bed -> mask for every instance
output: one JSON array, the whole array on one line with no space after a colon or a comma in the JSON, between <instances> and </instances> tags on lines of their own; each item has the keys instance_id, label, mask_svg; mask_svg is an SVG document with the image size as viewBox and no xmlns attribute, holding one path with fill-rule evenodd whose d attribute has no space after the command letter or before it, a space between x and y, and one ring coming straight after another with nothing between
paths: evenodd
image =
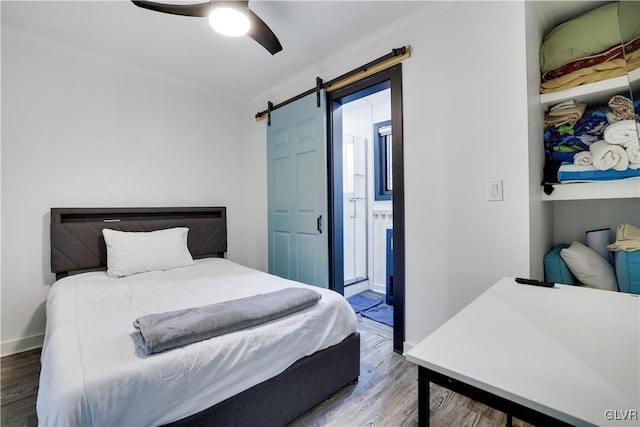
<instances>
[{"instance_id":1,"label":"bed","mask_svg":"<svg viewBox=\"0 0 640 427\"><path fill-rule=\"evenodd\" d=\"M226 250L226 209L222 207L192 208L89 208L51 209L51 268L58 279L51 288L47 302L47 325L41 359L42 366L37 404L39 425L170 425L174 426L209 425L278 426L287 424L358 378L360 340L353 311L342 296L332 291L309 286L238 265L224 258ZM133 325L134 320L146 315L234 301L289 288L316 290L320 295L317 304L288 315L254 326L153 354L147 354L140 333ZM107 273L107 249L102 229L146 233L173 230L188 227L185 239L194 263L162 271L148 271L116 278Z\"/></svg>"}]
</instances>

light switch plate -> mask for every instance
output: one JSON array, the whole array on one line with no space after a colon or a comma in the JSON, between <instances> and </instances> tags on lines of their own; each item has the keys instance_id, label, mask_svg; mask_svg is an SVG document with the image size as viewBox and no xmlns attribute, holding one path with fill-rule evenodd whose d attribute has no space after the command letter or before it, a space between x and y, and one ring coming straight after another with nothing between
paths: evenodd
<instances>
[{"instance_id":1,"label":"light switch plate","mask_svg":"<svg viewBox=\"0 0 640 427\"><path fill-rule=\"evenodd\" d=\"M501 178L500 180L491 180L487 181L487 201L503 201L503 186Z\"/></svg>"}]
</instances>

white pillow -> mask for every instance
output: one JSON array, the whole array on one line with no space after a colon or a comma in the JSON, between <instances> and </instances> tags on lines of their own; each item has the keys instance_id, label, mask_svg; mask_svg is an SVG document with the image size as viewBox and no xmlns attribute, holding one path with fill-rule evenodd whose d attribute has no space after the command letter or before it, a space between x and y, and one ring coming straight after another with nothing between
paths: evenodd
<instances>
[{"instance_id":1,"label":"white pillow","mask_svg":"<svg viewBox=\"0 0 640 427\"><path fill-rule=\"evenodd\" d=\"M120 277L148 271L161 271L193 264L193 259L187 247L187 241L188 227L178 227L148 232L123 232L106 228L102 230L107 248L107 274L112 277Z\"/></svg>"},{"instance_id":2,"label":"white pillow","mask_svg":"<svg viewBox=\"0 0 640 427\"><path fill-rule=\"evenodd\" d=\"M561 250L560 255L570 270L581 283L589 287L613 291L618 291L618 287L614 269L611 264L595 251L588 247L578 242L573 242L570 247Z\"/></svg>"}]
</instances>

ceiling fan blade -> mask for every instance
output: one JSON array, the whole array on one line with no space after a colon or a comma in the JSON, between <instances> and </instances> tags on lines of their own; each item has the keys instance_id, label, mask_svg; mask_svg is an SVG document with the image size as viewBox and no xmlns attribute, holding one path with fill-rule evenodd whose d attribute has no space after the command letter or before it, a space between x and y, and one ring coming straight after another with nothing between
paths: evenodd
<instances>
[{"instance_id":1,"label":"ceiling fan blade","mask_svg":"<svg viewBox=\"0 0 640 427\"><path fill-rule=\"evenodd\" d=\"M247 35L256 41L266 49L273 55L282 50L283 49L279 41L275 35L265 22L260 19L256 14L249 9L247 9L249 13L249 18L251 23L251 27Z\"/></svg>"},{"instance_id":2,"label":"ceiling fan blade","mask_svg":"<svg viewBox=\"0 0 640 427\"><path fill-rule=\"evenodd\" d=\"M197 17L207 17L213 6L215 6L227 4L232 7L241 8L248 13L251 27L247 35L255 40L273 55L283 49L278 39L265 22L260 19L248 6L248 0L230 1L217 1L213 0L205 3L193 4L170 4L160 3L144 0L130 0L137 6L146 9L159 12L177 15Z\"/></svg>"},{"instance_id":3,"label":"ceiling fan blade","mask_svg":"<svg viewBox=\"0 0 640 427\"><path fill-rule=\"evenodd\" d=\"M196 4L168 4L160 3L144 0L131 0L135 5L142 8L165 13L177 15L197 17L207 17L211 8L211 2Z\"/></svg>"}]
</instances>

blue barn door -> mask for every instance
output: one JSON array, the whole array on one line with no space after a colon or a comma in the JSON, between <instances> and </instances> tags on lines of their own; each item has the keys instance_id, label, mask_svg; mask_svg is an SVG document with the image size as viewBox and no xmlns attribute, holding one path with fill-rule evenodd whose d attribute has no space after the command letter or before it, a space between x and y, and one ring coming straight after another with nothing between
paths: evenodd
<instances>
[{"instance_id":1,"label":"blue barn door","mask_svg":"<svg viewBox=\"0 0 640 427\"><path fill-rule=\"evenodd\" d=\"M319 107L317 94L313 93L270 112L270 124L267 129L268 225L268 236L269 272L282 277L321 287L328 288L328 259L327 158L325 93L321 90Z\"/></svg>"}]
</instances>

